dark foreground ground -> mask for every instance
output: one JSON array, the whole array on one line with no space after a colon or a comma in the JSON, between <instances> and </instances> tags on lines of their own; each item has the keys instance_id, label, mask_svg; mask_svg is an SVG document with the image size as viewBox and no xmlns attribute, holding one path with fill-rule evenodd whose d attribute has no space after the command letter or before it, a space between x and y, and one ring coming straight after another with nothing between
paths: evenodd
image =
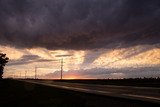
<instances>
[{"instance_id":1,"label":"dark foreground ground","mask_svg":"<svg viewBox=\"0 0 160 107\"><path fill-rule=\"evenodd\" d=\"M53 81L66 82L77 83L90 84L94 84L109 85L116 85L125 86L129 86L144 87L160 87L160 78L138 78L132 79L133 78L129 79L80 79L66 80L68 79L64 80L66 79L60 80L55 80Z\"/></svg>"},{"instance_id":2,"label":"dark foreground ground","mask_svg":"<svg viewBox=\"0 0 160 107\"><path fill-rule=\"evenodd\" d=\"M77 92L60 89L46 86L33 84L31 83L27 83L15 80L9 80L5 79L7 80L0 80L0 106L3 107L159 107L160 105L152 103L144 102L133 100L122 99L118 98L102 96Z\"/></svg>"}]
</instances>

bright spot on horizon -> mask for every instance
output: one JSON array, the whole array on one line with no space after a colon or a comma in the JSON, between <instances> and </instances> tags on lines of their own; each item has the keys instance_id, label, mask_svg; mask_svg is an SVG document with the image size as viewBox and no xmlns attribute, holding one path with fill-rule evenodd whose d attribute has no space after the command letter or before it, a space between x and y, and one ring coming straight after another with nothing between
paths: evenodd
<instances>
[{"instance_id":1,"label":"bright spot on horizon","mask_svg":"<svg viewBox=\"0 0 160 107\"><path fill-rule=\"evenodd\" d=\"M142 52L138 53L133 53L133 49L135 52L146 47L150 47L148 46L138 46L130 48L117 49L111 50L103 50L101 54L97 56L97 52L102 51L102 50L94 51L93 50L91 55L87 55L88 51L84 51L64 50L48 50L43 48L25 49L18 49L10 47L6 47L2 46L1 45L0 50L5 50L2 52L6 53L10 60L5 69L4 77L11 77L24 78L25 76L25 71L27 71L27 74L28 78L34 78L35 72L34 74L35 68L35 66L39 68L37 69L39 78L59 78L61 64L59 60L63 58L64 63L63 64L63 69L65 73L64 79L68 79L89 78L95 78L94 76L90 75L90 71L89 73L84 75L83 73L78 74L78 73L83 71L84 70L98 68L111 69L109 70L116 69L132 68L147 67L156 67L160 64L160 60L158 59L160 55L160 49L158 48L153 48L149 50ZM116 78L121 77L123 77L122 73L116 73ZM85 58L87 58L88 56L91 60L94 59L93 61L85 62ZM114 72L110 74L110 78L115 78ZM47 77L48 74L52 75L56 75L52 77L49 76ZM73 71L77 73L75 73L71 74L69 73ZM23 57L26 56L28 57ZM108 72L107 70L106 73Z\"/></svg>"}]
</instances>

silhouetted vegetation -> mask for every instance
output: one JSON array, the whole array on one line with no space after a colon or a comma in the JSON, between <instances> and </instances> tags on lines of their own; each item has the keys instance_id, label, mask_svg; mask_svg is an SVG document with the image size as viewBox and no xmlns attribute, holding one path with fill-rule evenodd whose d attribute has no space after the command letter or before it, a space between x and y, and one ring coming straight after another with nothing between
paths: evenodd
<instances>
[{"instance_id":1,"label":"silhouetted vegetation","mask_svg":"<svg viewBox=\"0 0 160 107\"><path fill-rule=\"evenodd\" d=\"M3 75L3 73L4 67L9 60L8 56L7 58L6 55L7 54L0 53L0 79L2 79Z\"/></svg>"}]
</instances>

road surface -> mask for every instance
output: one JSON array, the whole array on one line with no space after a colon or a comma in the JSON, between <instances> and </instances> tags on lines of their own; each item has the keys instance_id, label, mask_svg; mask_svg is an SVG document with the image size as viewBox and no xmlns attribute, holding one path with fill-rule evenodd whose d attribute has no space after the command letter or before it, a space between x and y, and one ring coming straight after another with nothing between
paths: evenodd
<instances>
[{"instance_id":1,"label":"road surface","mask_svg":"<svg viewBox=\"0 0 160 107\"><path fill-rule=\"evenodd\" d=\"M160 88L148 87L143 87L125 86L108 85L104 85L86 84L75 83L61 82L57 82L49 80L48 81L46 80L21 80L23 81L31 83L39 84L54 87L64 89L76 91L88 93L100 95L107 96L122 98L137 100L150 102L155 103L156 103L160 104Z\"/></svg>"}]
</instances>

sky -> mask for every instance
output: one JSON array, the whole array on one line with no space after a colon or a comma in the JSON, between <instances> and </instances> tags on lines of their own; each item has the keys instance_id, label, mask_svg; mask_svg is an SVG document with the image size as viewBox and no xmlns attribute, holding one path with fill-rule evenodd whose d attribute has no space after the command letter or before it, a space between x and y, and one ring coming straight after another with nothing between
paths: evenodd
<instances>
[{"instance_id":1,"label":"sky","mask_svg":"<svg viewBox=\"0 0 160 107\"><path fill-rule=\"evenodd\" d=\"M97 78L101 79L110 78L127 78L150 77L156 77L160 76L160 4L160 0L119 0L115 1L111 0L0 0L0 52L5 53L10 59L5 68L4 77L25 78L25 72L28 78L33 78L35 73L35 67L37 67L37 72L38 78L55 79L60 78L61 60L63 58L63 78L70 79Z\"/></svg>"}]
</instances>

